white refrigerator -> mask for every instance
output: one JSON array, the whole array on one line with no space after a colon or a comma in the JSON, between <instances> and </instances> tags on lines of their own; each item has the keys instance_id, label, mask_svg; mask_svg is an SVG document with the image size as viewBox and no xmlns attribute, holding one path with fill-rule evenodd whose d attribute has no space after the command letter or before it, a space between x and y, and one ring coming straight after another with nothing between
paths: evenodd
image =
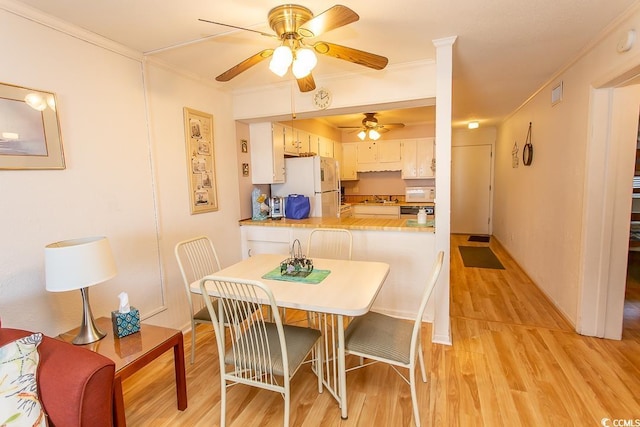
<instances>
[{"instance_id":1,"label":"white refrigerator","mask_svg":"<svg viewBox=\"0 0 640 427\"><path fill-rule=\"evenodd\" d=\"M336 160L332 158L314 156L312 157L294 157L285 159L285 184L271 184L271 196L285 197L291 194L300 194L310 197L310 217L338 217L340 202L340 184L338 166Z\"/></svg>"}]
</instances>

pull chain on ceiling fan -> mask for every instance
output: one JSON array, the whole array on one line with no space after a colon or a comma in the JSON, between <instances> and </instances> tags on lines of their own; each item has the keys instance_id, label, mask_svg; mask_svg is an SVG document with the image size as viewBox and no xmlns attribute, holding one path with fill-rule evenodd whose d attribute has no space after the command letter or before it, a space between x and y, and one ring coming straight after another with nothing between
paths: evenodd
<instances>
[{"instance_id":1,"label":"pull chain on ceiling fan","mask_svg":"<svg viewBox=\"0 0 640 427\"><path fill-rule=\"evenodd\" d=\"M201 21L243 30L255 32L261 35L280 40L281 44L273 49L265 49L244 60L223 73L216 77L217 81L226 82L267 58L271 57L269 69L277 75L282 77L291 69L301 92L313 91L316 87L314 79L311 73L317 63L316 53L329 56L378 70L385 68L388 62L387 58L379 55L323 41L319 41L308 45L305 39L317 37L324 33L359 20L359 16L352 10L346 6L336 5L316 16L305 6L288 4L275 7L268 14L268 22L275 34L271 34L228 24L201 19Z\"/></svg>"},{"instance_id":2,"label":"pull chain on ceiling fan","mask_svg":"<svg viewBox=\"0 0 640 427\"><path fill-rule=\"evenodd\" d=\"M364 113L365 116L362 120L362 126L339 126L340 129L353 129L360 130L357 135L360 140L365 140L367 137L372 140L377 140L380 138L381 134L387 132L392 129L402 128L406 125L402 123L396 123L380 124L376 117L377 113Z\"/></svg>"}]
</instances>

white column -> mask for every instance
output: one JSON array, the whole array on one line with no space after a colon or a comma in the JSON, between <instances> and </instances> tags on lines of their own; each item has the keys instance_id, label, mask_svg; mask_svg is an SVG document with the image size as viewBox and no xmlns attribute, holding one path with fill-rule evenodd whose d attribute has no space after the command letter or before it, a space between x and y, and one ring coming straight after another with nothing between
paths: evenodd
<instances>
[{"instance_id":1,"label":"white column","mask_svg":"<svg viewBox=\"0 0 640 427\"><path fill-rule=\"evenodd\" d=\"M444 264L433 298L435 298L435 309L432 333L432 342L452 345L450 319L450 247L451 177L451 120L452 98L452 48L458 36L453 36L432 41L436 48L436 146L435 150L436 166L436 198L435 203L436 251L444 251L445 255Z\"/></svg>"}]
</instances>

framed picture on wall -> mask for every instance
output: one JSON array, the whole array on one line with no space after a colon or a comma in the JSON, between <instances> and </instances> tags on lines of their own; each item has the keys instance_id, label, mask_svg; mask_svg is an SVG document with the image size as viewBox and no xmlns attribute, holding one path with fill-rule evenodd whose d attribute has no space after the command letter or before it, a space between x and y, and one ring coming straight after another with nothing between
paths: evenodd
<instances>
[{"instance_id":1,"label":"framed picture on wall","mask_svg":"<svg viewBox=\"0 0 640 427\"><path fill-rule=\"evenodd\" d=\"M213 132L213 115L185 107L184 108L184 120L187 164L188 188L190 195L190 204L191 214L196 214L218 210L218 205Z\"/></svg>"},{"instance_id":2,"label":"framed picture on wall","mask_svg":"<svg viewBox=\"0 0 640 427\"><path fill-rule=\"evenodd\" d=\"M0 82L0 169L64 169L65 165L58 116L56 106L56 98L54 93L7 84Z\"/></svg>"}]
</instances>

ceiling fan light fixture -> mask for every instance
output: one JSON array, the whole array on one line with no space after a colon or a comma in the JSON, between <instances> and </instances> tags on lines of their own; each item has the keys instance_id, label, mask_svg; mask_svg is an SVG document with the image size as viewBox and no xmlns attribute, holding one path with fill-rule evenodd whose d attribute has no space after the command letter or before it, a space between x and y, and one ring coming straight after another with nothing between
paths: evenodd
<instances>
[{"instance_id":1,"label":"ceiling fan light fixture","mask_svg":"<svg viewBox=\"0 0 640 427\"><path fill-rule=\"evenodd\" d=\"M381 136L379 132L374 129L370 129L368 134L370 139L374 141L378 140L380 137Z\"/></svg>"},{"instance_id":2,"label":"ceiling fan light fixture","mask_svg":"<svg viewBox=\"0 0 640 427\"><path fill-rule=\"evenodd\" d=\"M368 134L364 131L366 130L361 130L357 135L360 140L364 140L367 135Z\"/></svg>"},{"instance_id":3,"label":"ceiling fan light fixture","mask_svg":"<svg viewBox=\"0 0 640 427\"><path fill-rule=\"evenodd\" d=\"M305 67L305 65L302 61L298 60L294 60L293 64L292 65L292 71L297 80L298 79L303 78L307 76L311 73L311 69L307 67Z\"/></svg>"},{"instance_id":4,"label":"ceiling fan light fixture","mask_svg":"<svg viewBox=\"0 0 640 427\"><path fill-rule=\"evenodd\" d=\"M281 77L285 75L287 71L293 60L293 54L290 48L285 45L281 45L274 50L271 61L270 62L269 69L277 75Z\"/></svg>"}]
</instances>

